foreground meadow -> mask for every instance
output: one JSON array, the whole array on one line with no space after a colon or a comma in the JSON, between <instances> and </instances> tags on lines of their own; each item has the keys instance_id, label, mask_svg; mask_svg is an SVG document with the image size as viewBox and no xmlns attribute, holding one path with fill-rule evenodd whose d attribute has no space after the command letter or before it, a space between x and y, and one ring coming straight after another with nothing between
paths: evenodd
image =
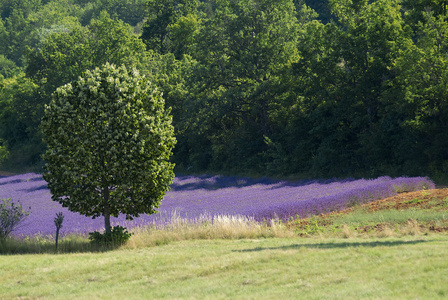
<instances>
[{"instance_id":1,"label":"foreground meadow","mask_svg":"<svg viewBox=\"0 0 448 300\"><path fill-rule=\"evenodd\" d=\"M120 249L108 252L64 254L55 255L45 254L0 256L0 299L7 299L445 299L448 295L448 236L410 236L401 238L363 239L276 238L272 239L199 240L179 241L160 246L132 249Z\"/></svg>"}]
</instances>

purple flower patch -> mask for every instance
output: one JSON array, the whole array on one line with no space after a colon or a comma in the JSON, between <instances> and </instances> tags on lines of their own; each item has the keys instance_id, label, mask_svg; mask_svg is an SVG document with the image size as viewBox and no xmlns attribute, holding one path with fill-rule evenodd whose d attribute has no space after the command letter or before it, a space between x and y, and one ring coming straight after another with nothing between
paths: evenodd
<instances>
[{"instance_id":1,"label":"purple flower patch","mask_svg":"<svg viewBox=\"0 0 448 300\"><path fill-rule=\"evenodd\" d=\"M214 216L221 215L242 215L261 220L280 219L285 220L297 216L302 217L340 210L359 203L365 203L395 195L401 192L435 188L434 183L427 177L402 177L398 178L382 177L375 179L316 180L284 181L262 178L258 179L242 177L216 176L177 176L159 208L159 213L152 215L143 215L131 221L125 219L124 214L110 220L113 227L118 225L130 228L156 223L161 224L169 221L174 214L187 219L194 220L204 215ZM74 233L85 234L89 232L103 230L105 221L102 217L94 219L69 211L58 203L51 200L51 195L41 175L29 173L15 176L0 177L0 198L12 198L12 202L18 202L31 213L12 234L17 237L40 235L54 235L56 230L53 220L58 212L64 212L64 222L60 235Z\"/></svg>"}]
</instances>

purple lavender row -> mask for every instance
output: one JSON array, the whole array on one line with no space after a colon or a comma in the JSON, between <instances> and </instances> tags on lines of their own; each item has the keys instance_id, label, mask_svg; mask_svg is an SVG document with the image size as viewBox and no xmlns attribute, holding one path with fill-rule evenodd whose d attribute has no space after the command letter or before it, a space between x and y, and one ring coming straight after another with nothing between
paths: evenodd
<instances>
[{"instance_id":1,"label":"purple lavender row","mask_svg":"<svg viewBox=\"0 0 448 300\"><path fill-rule=\"evenodd\" d=\"M382 181L380 180L373 180L370 184L362 180L359 182L365 185L347 190L342 190L341 192L321 197L313 197L302 201L294 202L277 203L269 206L263 209L257 209L253 211L247 211L243 214L252 216L258 221L274 219L287 220L291 218L301 218L343 210L354 205L362 204L389 197L396 195L400 192L407 192L426 189L431 189L435 188L435 184L431 180L426 177L414 177L412 178L404 177Z\"/></svg>"},{"instance_id":2,"label":"purple lavender row","mask_svg":"<svg viewBox=\"0 0 448 300\"><path fill-rule=\"evenodd\" d=\"M286 219L292 216L305 216L342 209L354 203L370 201L394 195L398 191L408 191L434 188L434 184L428 178L418 177L409 178L403 177L393 179L389 177L382 177L372 180L356 180L352 179L338 180L322 180L282 181L265 178L258 179L241 177L209 176L179 176L175 178L171 190L167 194L162 202L158 213L154 215L142 215L132 221L127 221L123 215L111 220L112 226L120 225L129 228L151 224L162 224L170 221L173 215L190 220L196 220L204 215L212 216L219 215L242 215L254 217L258 220L277 218ZM57 213L63 211L65 218L60 234L65 235L71 233L87 234L89 232L102 230L104 226L104 218L92 219L69 211L58 203L51 200L51 196L46 184L40 175L30 173L21 175L0 178L0 198L12 198L14 202L20 202L25 209L30 209L31 213L13 234L18 237L38 235L51 235L55 233L53 220Z\"/></svg>"}]
</instances>

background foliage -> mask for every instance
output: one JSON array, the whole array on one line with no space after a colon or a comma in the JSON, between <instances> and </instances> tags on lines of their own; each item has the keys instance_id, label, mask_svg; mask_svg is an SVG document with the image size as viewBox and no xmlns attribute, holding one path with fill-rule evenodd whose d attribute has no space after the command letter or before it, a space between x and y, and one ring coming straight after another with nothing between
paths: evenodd
<instances>
[{"instance_id":1,"label":"background foliage","mask_svg":"<svg viewBox=\"0 0 448 300\"><path fill-rule=\"evenodd\" d=\"M427 175L442 179L448 175L447 128L448 118L446 89L447 15L446 2L431 0L337 0L320 1L310 0L252 1L226 0L1 0L0 8L0 147L10 153L2 168L11 170L28 169L39 170L42 163L40 156L46 148L41 141L40 124L44 106L57 87L77 78L83 72L108 62L136 67L163 91L167 106L171 106L178 143L173 158L178 170L186 172L257 173L261 174L330 177L334 176Z\"/></svg>"}]
</instances>

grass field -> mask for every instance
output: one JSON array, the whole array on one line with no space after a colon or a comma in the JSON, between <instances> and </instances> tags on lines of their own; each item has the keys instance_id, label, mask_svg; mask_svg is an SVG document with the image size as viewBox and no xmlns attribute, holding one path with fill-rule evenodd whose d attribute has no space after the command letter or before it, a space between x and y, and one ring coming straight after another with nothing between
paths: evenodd
<instances>
[{"instance_id":1,"label":"grass field","mask_svg":"<svg viewBox=\"0 0 448 300\"><path fill-rule=\"evenodd\" d=\"M185 223L170 227L136 231L128 243L120 248L93 252L85 239L67 237L59 254L53 254L51 241L43 240L18 241L8 241L3 250L16 247L24 254L4 254L0 256L0 299L371 299L446 299L448 295L448 256L447 213L448 190L432 190L403 194L354 208L343 212L292 221L288 224L274 224L258 227L251 223L227 222L229 226L206 224L191 226Z\"/></svg>"},{"instance_id":2,"label":"grass field","mask_svg":"<svg viewBox=\"0 0 448 300\"><path fill-rule=\"evenodd\" d=\"M221 299L437 299L448 297L448 236L442 236L376 239L300 239L296 238L282 239L278 238L226 240L195 240L175 242L163 246L134 249L123 249L101 253L53 254L0 256L0 299Z\"/></svg>"}]
</instances>

